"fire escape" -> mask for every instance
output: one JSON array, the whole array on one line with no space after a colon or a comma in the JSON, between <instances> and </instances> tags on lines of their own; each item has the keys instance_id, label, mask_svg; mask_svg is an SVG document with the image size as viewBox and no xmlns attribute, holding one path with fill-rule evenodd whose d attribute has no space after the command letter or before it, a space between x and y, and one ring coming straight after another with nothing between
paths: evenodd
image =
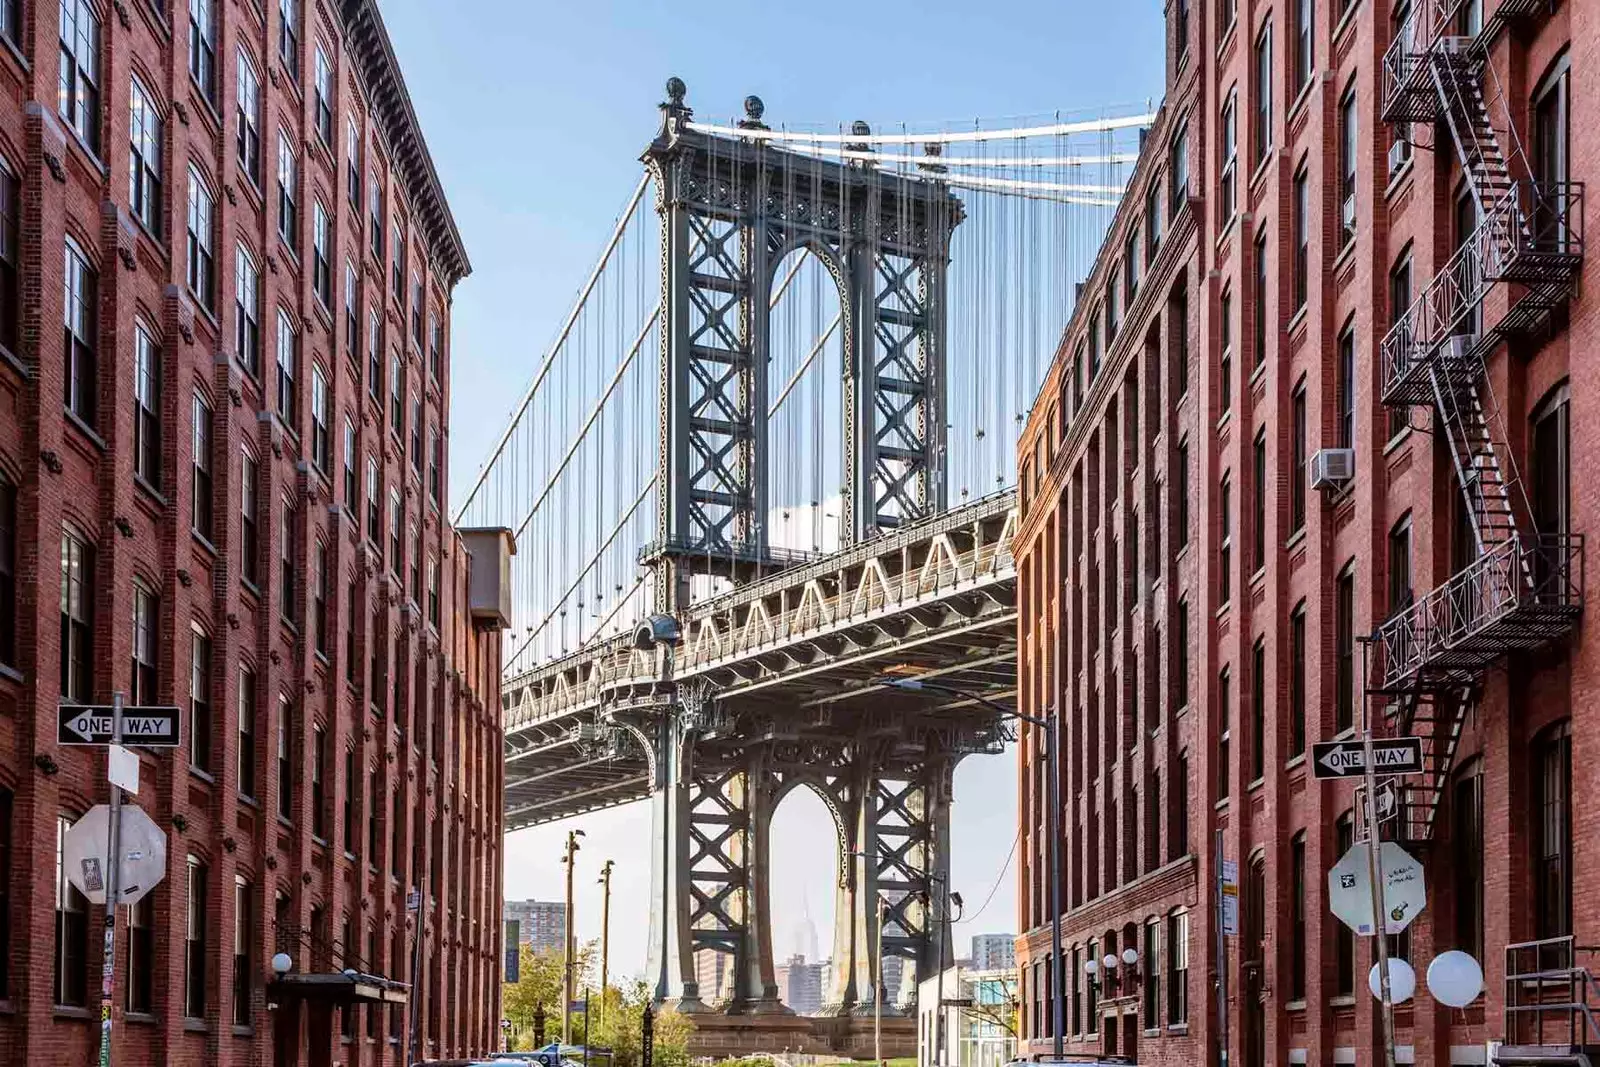
<instances>
[{"instance_id":1,"label":"fire escape","mask_svg":"<svg viewBox=\"0 0 1600 1067\"><path fill-rule=\"evenodd\" d=\"M1389 726L1395 733L1423 738L1425 769L1420 782L1403 789L1400 837L1417 844L1432 839L1465 717L1480 697L1485 673L1514 653L1536 651L1566 637L1582 613L1582 537L1537 529L1484 362L1504 342L1541 333L1561 312L1582 265L1582 185L1538 180L1532 173L1489 56L1491 42L1512 23L1547 11L1545 0L1503 0L1480 28L1470 23L1473 0L1419 0L1384 58L1383 118L1404 134L1409 123L1432 123L1442 161L1446 137L1454 144L1480 223L1381 342L1382 400L1387 406L1434 409L1434 434L1447 445L1465 507L1470 559L1444 584L1396 611L1373 633L1373 697L1387 702ZM1587 991L1593 980L1572 960L1567 979ZM1600 1039L1586 1024L1580 1045ZM1589 1062L1546 1058L1502 1062Z\"/></svg>"}]
</instances>

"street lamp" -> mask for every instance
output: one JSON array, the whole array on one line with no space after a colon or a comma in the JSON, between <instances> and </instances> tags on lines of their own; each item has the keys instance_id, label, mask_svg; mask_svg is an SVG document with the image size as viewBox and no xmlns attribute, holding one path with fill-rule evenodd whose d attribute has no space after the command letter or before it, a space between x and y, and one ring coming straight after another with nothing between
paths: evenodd
<instances>
[{"instance_id":1,"label":"street lamp","mask_svg":"<svg viewBox=\"0 0 1600 1067\"><path fill-rule=\"evenodd\" d=\"M1003 705L980 695L920 678L885 678L885 683L892 687L912 691L932 691L973 700L999 713L1002 717L1015 719L1039 728L1042 734L1048 781L1047 840L1051 921L1051 1028L1053 1041L1052 1054L1057 1061L1064 1057L1064 969L1060 919L1062 911L1059 833L1059 786L1057 768L1056 718L1053 713L1047 718L1037 717Z\"/></svg>"},{"instance_id":2,"label":"street lamp","mask_svg":"<svg viewBox=\"0 0 1600 1067\"><path fill-rule=\"evenodd\" d=\"M948 891L947 875L935 874L929 879L940 883L947 892L941 892L941 916L936 934L938 941L938 966L936 978L936 1002L934 1067L941 1067L945 1058L945 1008L943 994L945 966L945 947L951 923L950 910L952 904L959 915L964 911L964 902L959 892Z\"/></svg>"}]
</instances>

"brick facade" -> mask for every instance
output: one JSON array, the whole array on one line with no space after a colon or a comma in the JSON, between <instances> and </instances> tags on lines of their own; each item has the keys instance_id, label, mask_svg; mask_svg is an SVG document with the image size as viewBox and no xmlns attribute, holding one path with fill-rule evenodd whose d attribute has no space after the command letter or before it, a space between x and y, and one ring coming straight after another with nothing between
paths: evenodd
<instances>
[{"instance_id":1,"label":"brick facade","mask_svg":"<svg viewBox=\"0 0 1600 1067\"><path fill-rule=\"evenodd\" d=\"M1381 120L1382 60L1403 5L1387 0L1167 0L1167 97L1033 409L1019 449L1019 706L1032 715L1062 707L1061 798L1067 1050L1135 1053L1142 1064L1217 1063L1216 841L1240 869L1241 936L1226 940L1230 1063L1381 1063L1377 1002L1365 989L1373 942L1360 937L1346 963L1344 927L1327 912L1326 872L1339 857L1353 786L1312 780L1305 751L1347 729L1340 710L1340 578L1353 575L1349 633L1366 635L1388 616L1402 576L1390 542L1409 526L1409 591L1420 597L1455 573L1452 539L1459 492L1434 412L1415 407L1403 426L1380 401L1379 345L1399 310L1390 272L1409 255L1413 300L1454 252L1460 168L1447 126L1416 126L1410 158L1391 157L1393 128ZM1400 945L1418 971L1418 997L1397 1011L1401 1063L1484 1063L1485 1042L1504 1040L1505 945L1554 932L1596 943L1600 731L1585 727L1600 651L1581 624L1573 641L1501 662L1466 721L1432 842L1416 849L1427 868L1429 904ZM1595 338L1599 317L1581 282L1546 332L1499 345L1486 364L1506 450L1536 497L1552 485L1570 497L1566 521L1575 534L1591 529L1600 500L1581 476L1600 384L1574 355ZM1523 145L1531 145L1534 101L1567 75L1570 179L1584 182L1600 159L1585 76L1600 45L1600 10L1567 0L1498 28L1488 58ZM1037 730L1022 736L1019 798L1023 1054L1049 1054L1049 942L1044 763ZM1462 1012L1437 1005L1421 980L1430 959L1471 936L1474 886L1481 886L1479 922L1487 995ZM1301 456L1341 444L1341 397L1348 394L1357 474L1345 490L1294 492ZM1093 953L1139 952L1140 978L1102 987L1091 1019L1083 963ZM1340 177L1344 114L1354 113L1354 233L1346 241ZM1258 45L1271 38L1269 144L1256 127ZM1570 420L1570 490L1565 449L1535 446L1535 422L1553 411ZM1570 802L1546 805L1544 753L1559 763L1570 744ZM1297 174L1308 192L1305 293L1295 271ZM1232 211L1228 211L1225 103L1237 91ZM1565 883L1570 919L1548 917L1541 882ZM1188 952L1182 999L1174 996L1172 966L1179 940ZM1311 61L1298 66L1300 12L1310 12ZM1353 381L1340 388L1341 338L1353 339ZM1160 248L1148 249L1150 189L1159 205ZM1115 284L1119 322L1108 344L1103 319ZM1179 137L1190 195L1173 192ZM1360 720L1361 648L1354 647L1354 721ZM1566 856L1546 869L1536 855L1558 838ZM1129 247L1136 250L1137 297L1127 293ZM1507 301L1503 283L1484 308L1491 319ZM1293 666L1303 634L1303 689Z\"/></svg>"},{"instance_id":2,"label":"brick facade","mask_svg":"<svg viewBox=\"0 0 1600 1067\"><path fill-rule=\"evenodd\" d=\"M101 916L95 908L58 989L57 825L106 798L101 750L56 745L64 639L88 659L86 699L133 691L141 646L154 676L146 702L181 706L186 720L182 747L143 751L139 803L170 835L167 875L140 917L152 930L133 985L148 983L148 1003L128 1011L130 936L119 918L115 1062L148 1064L401 1064L406 1054L388 1019L352 1017L354 1038L341 1041L339 1016L267 1006L272 954L290 952L297 973L354 969L412 983L407 891L421 889L426 939L409 1001L420 1020L419 1058L481 1052L498 1045L502 797L498 632L473 623L466 600L471 557L445 514L452 288L470 270L373 0L41 0L4 7L16 20L0 27L0 149L5 221L0 360L0 490L15 496L15 563L14 650L0 642L0 784L6 884L0 1063L91 1063L97 1046ZM94 272L93 321L85 339L96 364L81 417L65 409L65 250L70 240ZM136 81L149 100L160 185L143 220L130 119ZM62 624L63 533L89 547L87 626L77 635ZM258 268L256 357L239 347L240 248ZM398 489L399 559L391 543L390 498L378 501L379 529L366 524L368 456L377 460L381 489ZM156 400L145 430L137 426L139 331L153 344ZM243 63L258 81L256 173L240 134ZM204 938L189 952L191 861L204 867ZM153 598L152 641L135 637L135 589ZM72 51L94 81L94 100L62 69ZM193 53L197 20L210 20L211 63ZM154 467L140 467L135 440L155 426ZM280 372L280 315L292 339L292 376ZM245 458L255 466L254 523L246 523ZM190 230L195 217L214 261L208 277ZM346 418L353 429L353 497L346 488ZM197 442L209 468L211 508L195 469ZM390 359L406 383L396 422ZM209 227L191 189L196 181L213 203ZM61 26L88 29L64 46Z\"/></svg>"}]
</instances>

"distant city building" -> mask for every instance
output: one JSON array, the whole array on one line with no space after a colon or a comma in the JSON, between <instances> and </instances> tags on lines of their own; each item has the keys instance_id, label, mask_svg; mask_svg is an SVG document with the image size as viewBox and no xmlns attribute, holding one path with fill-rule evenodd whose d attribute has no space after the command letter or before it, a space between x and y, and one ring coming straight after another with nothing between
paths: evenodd
<instances>
[{"instance_id":1,"label":"distant city building","mask_svg":"<svg viewBox=\"0 0 1600 1067\"><path fill-rule=\"evenodd\" d=\"M709 1004L714 1004L724 1000L731 994L733 971L733 956L728 953L706 950L695 952L695 967L700 1001Z\"/></svg>"},{"instance_id":2,"label":"distant city building","mask_svg":"<svg viewBox=\"0 0 1600 1067\"><path fill-rule=\"evenodd\" d=\"M536 953L548 952L561 953L565 931L565 907L564 903L533 900L506 901L503 908L503 917L506 922L516 921L519 925L518 938L519 944L531 945Z\"/></svg>"},{"instance_id":3,"label":"distant city building","mask_svg":"<svg viewBox=\"0 0 1600 1067\"><path fill-rule=\"evenodd\" d=\"M1018 1044L1015 1031L1018 976L1014 967L989 969L969 968L964 961L946 969L941 979L938 974L921 981L917 1003L918 1025L918 1067L1001 1067L1015 1058ZM941 993L944 1001L944 1026L941 1034L938 1017ZM937 1046L942 1036L943 1051Z\"/></svg>"},{"instance_id":4,"label":"distant city building","mask_svg":"<svg viewBox=\"0 0 1600 1067\"><path fill-rule=\"evenodd\" d=\"M972 939L971 954L971 965L975 970L983 971L1012 968L1015 964L1015 935L1008 933L974 935Z\"/></svg>"},{"instance_id":5,"label":"distant city building","mask_svg":"<svg viewBox=\"0 0 1600 1067\"><path fill-rule=\"evenodd\" d=\"M903 985L905 961L902 957L886 956L882 962L882 981L884 989L883 999L886 1007L899 1004Z\"/></svg>"},{"instance_id":6,"label":"distant city building","mask_svg":"<svg viewBox=\"0 0 1600 1067\"><path fill-rule=\"evenodd\" d=\"M798 1015L814 1015L819 1013L822 1007L823 977L829 966L828 961L812 963L807 961L805 955L795 954L787 962L778 965L775 976L779 990L779 999Z\"/></svg>"}]
</instances>

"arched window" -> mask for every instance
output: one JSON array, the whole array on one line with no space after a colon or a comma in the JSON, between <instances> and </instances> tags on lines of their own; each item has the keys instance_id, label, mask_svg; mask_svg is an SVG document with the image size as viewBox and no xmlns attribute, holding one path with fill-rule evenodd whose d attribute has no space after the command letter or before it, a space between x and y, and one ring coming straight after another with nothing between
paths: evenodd
<instances>
[{"instance_id":1,"label":"arched window","mask_svg":"<svg viewBox=\"0 0 1600 1067\"><path fill-rule=\"evenodd\" d=\"M1571 749L1569 721L1564 720L1542 732L1533 744L1534 825L1533 842L1534 925L1536 937L1542 939L1562 936L1572 933Z\"/></svg>"}]
</instances>

